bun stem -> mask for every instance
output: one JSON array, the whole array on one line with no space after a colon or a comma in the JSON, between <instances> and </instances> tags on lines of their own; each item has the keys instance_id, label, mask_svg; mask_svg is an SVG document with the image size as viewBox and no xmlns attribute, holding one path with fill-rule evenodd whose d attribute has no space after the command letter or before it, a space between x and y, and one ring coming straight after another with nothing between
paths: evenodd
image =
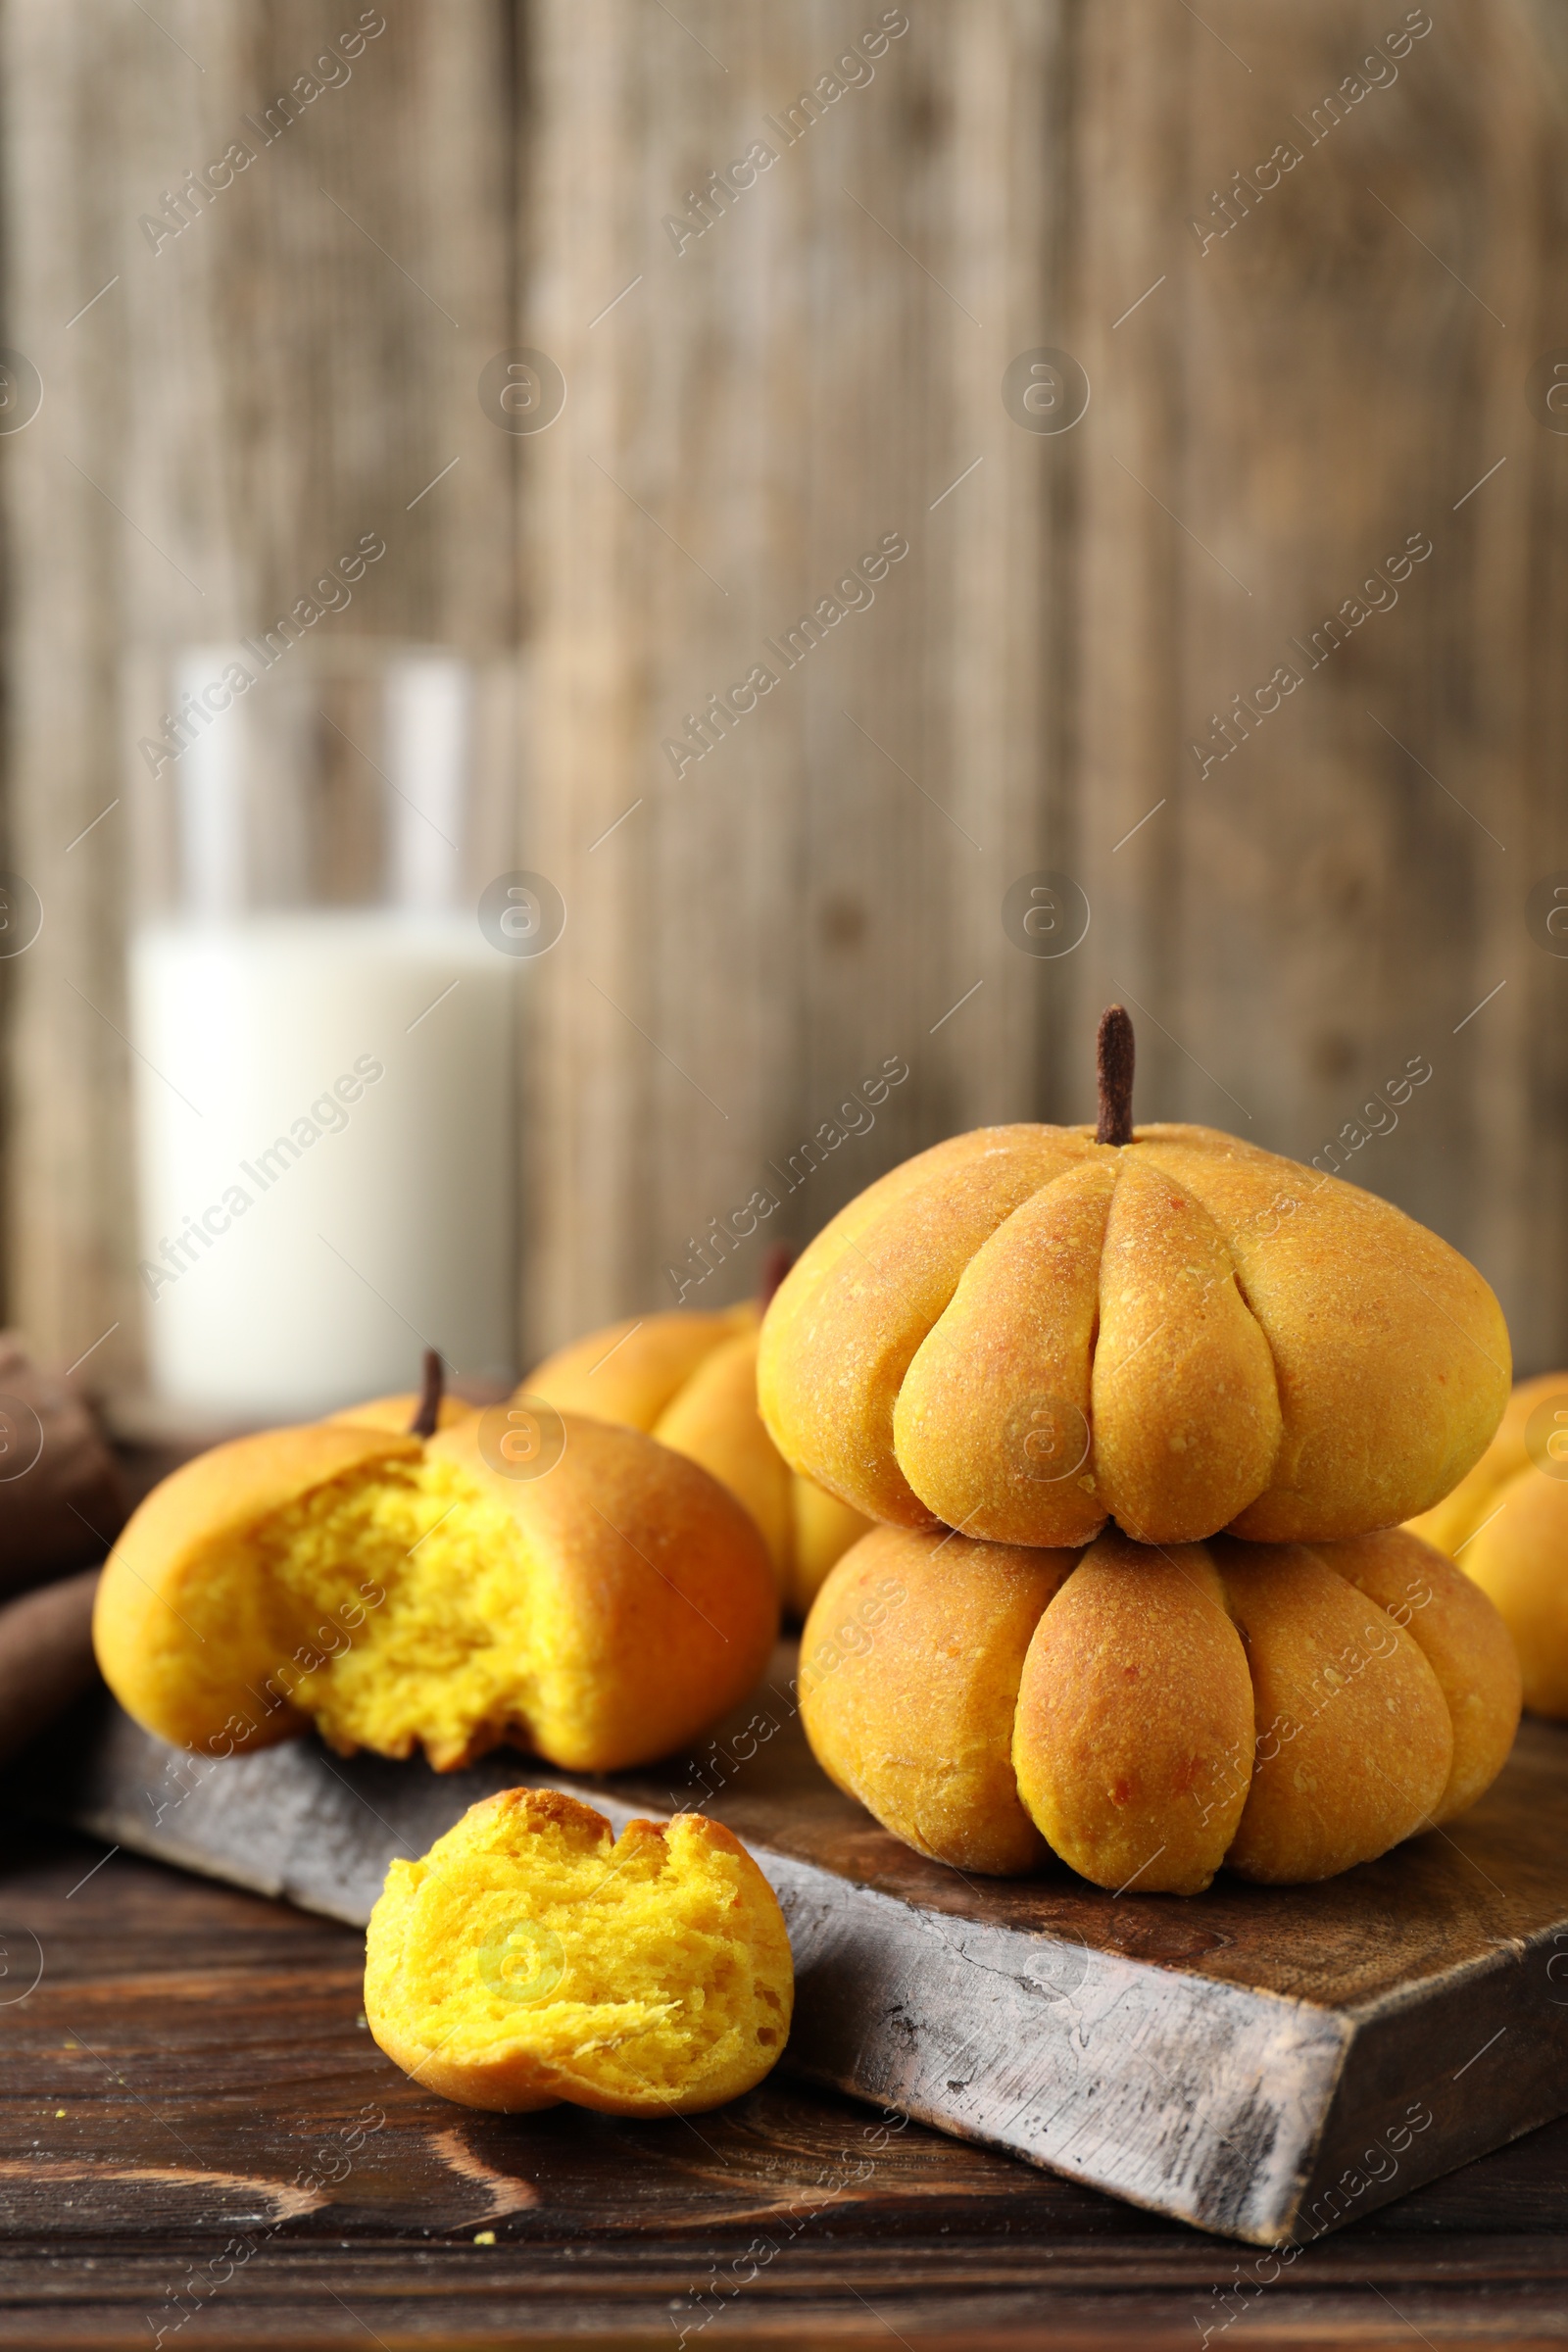
<instances>
[{"instance_id":1,"label":"bun stem","mask_svg":"<svg viewBox=\"0 0 1568 2352\"><path fill-rule=\"evenodd\" d=\"M1097 1042L1099 1115L1096 1142L1120 1148L1133 1142L1132 1100L1135 1065L1135 1036L1130 1016L1124 1006L1114 1004L1102 1013Z\"/></svg>"},{"instance_id":2,"label":"bun stem","mask_svg":"<svg viewBox=\"0 0 1568 2352\"><path fill-rule=\"evenodd\" d=\"M427 1440L436 1435L444 1391L444 1367L439 1352L432 1348L424 1350L421 1394L418 1407L408 1434Z\"/></svg>"}]
</instances>

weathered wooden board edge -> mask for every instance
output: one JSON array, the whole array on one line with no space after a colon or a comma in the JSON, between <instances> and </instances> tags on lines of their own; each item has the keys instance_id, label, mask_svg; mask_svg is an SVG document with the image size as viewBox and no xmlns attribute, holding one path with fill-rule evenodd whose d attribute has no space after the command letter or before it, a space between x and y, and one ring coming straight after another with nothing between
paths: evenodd
<instances>
[{"instance_id":1,"label":"weathered wooden board edge","mask_svg":"<svg viewBox=\"0 0 1568 2352\"><path fill-rule=\"evenodd\" d=\"M1553 1931L1398 1999L1348 2012L1080 1943L1049 1933L937 1913L753 1837L753 1846L786 1909L796 1952L800 1995L788 2061L796 2072L1217 2233L1268 2245L1317 2236L1568 2108L1568 2002L1542 2001ZM457 1778L415 1773L397 1785L397 1828L355 1782L368 1777L386 1806L384 1762L335 1761L308 1740L216 1767L181 1755L105 1705L93 1729L11 1777L12 1797L125 1847L363 1926L394 1850L421 1850L480 1793L515 1783L518 1765L506 1754ZM1533 2020L1551 2029L1552 2064L1509 2054L1508 2103L1472 2102L1463 2090L1483 1979L1509 2005L1501 2036ZM647 1795L551 1773L551 1783L604 1810L617 1829L637 1812L665 1811Z\"/></svg>"},{"instance_id":2,"label":"weathered wooden board edge","mask_svg":"<svg viewBox=\"0 0 1568 2352\"><path fill-rule=\"evenodd\" d=\"M1050 1976L1039 1968L1040 1939L1004 1928L941 1918L874 1888L857 1888L850 1904L829 1873L760 1853L785 1908L797 1960L798 2009L790 2061L813 2079L1222 2235L1272 2244L1285 2234L1309 2172L1353 2032L1324 2009L1116 1954L1098 1952L1056 1944Z\"/></svg>"},{"instance_id":3,"label":"weathered wooden board edge","mask_svg":"<svg viewBox=\"0 0 1568 2352\"><path fill-rule=\"evenodd\" d=\"M797 1962L797 2009L788 2054L793 2071L1216 2232L1271 2243L1282 2235L1309 2171L1351 2032L1326 2010L1041 1934L936 1915L756 1839L751 1847L784 1907ZM380 1814L383 1851L362 1842L353 1772L303 1740L224 1765L172 1805L167 1822L112 1798L34 1794L33 1807L119 1845L363 1927L400 1836ZM120 1715L105 1727L104 1779L122 1788L176 1788L189 1761ZM417 1784L417 1850L457 1818L477 1792L467 1773L461 1785L433 1776ZM547 1783L599 1807L616 1830L647 1806L554 1772ZM512 1786L516 1767L499 1758L483 1779ZM348 1849L357 1863L345 1878L332 1860Z\"/></svg>"},{"instance_id":4,"label":"weathered wooden board edge","mask_svg":"<svg viewBox=\"0 0 1568 2352\"><path fill-rule=\"evenodd\" d=\"M1306 2242L1568 2112L1568 1926L1551 1926L1527 1938L1499 1939L1492 1962L1430 1981L1409 1997L1381 2000L1353 2019L1353 2037L1293 2226L1294 2242ZM1563 1972L1561 1984L1551 1974L1554 1960Z\"/></svg>"}]
</instances>

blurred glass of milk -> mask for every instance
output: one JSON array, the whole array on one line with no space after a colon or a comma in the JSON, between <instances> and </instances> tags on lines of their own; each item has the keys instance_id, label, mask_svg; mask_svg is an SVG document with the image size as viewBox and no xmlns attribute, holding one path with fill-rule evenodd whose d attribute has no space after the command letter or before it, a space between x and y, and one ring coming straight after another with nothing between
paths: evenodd
<instances>
[{"instance_id":1,"label":"blurred glass of milk","mask_svg":"<svg viewBox=\"0 0 1568 2352\"><path fill-rule=\"evenodd\" d=\"M165 761L142 797L140 909L129 942L141 1287L150 1380L157 1401L197 1417L240 1422L305 1416L416 1384L423 1346L439 1348L452 1373L507 1377L514 1354L514 966L480 933L475 903L496 862L497 798L482 775L479 672L445 652L368 645L338 647L328 667L298 644L273 659L256 642L186 649L173 663Z\"/></svg>"}]
</instances>

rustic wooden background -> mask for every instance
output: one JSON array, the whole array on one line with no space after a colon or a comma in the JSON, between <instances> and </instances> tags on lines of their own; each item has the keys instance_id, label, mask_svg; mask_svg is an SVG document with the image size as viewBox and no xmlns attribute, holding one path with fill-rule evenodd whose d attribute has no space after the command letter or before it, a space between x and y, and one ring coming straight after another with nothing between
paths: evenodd
<instances>
[{"instance_id":1,"label":"rustic wooden background","mask_svg":"<svg viewBox=\"0 0 1568 2352\"><path fill-rule=\"evenodd\" d=\"M1568 2326L1568 2124L1550 2125L1284 2259L1204 2234L977 2146L808 2087L782 2068L756 2091L708 2117L650 2122L594 2116L570 2107L507 2118L454 2107L389 2066L357 2020L364 1979L355 1932L81 1839L32 1840L7 1823L1 1851L12 1969L48 1957L30 1997L6 1986L6 2067L0 2079L0 2338L24 2347L163 2346L428 2347L575 2344L883 2351L902 2342L928 2352L1183 2352L1208 2341L1228 2352L1408 2352L1413 2343L1556 2346Z\"/></svg>"},{"instance_id":2,"label":"rustic wooden background","mask_svg":"<svg viewBox=\"0 0 1568 2352\"><path fill-rule=\"evenodd\" d=\"M118 1321L92 1361L110 1385L137 1378L121 965L127 850L119 794L135 735L122 679L136 650L250 630L364 528L389 540L351 625L519 657L526 690L515 759L518 861L549 873L570 908L561 948L519 975L527 1227L518 1359L596 1318L668 1298L663 1271L891 1055L911 1074L786 1205L796 1239L907 1151L978 1119L1088 1113L1093 1017L1112 994L1136 1006L1144 1116L1198 1117L1309 1158L1414 1056L1433 1076L1348 1168L1471 1252L1502 1294L1525 1368L1568 1356L1568 967L1530 937L1528 892L1568 860L1568 443L1531 414L1529 369L1567 337L1568 35L1550 0L1433 0L1429 28L1372 84L1361 61L1407 21L1399 0L908 0L908 27L709 229L677 252L664 219L748 147L885 12L876 0L385 0L386 30L203 218L154 256L137 220L360 12L284 0L238 11L220 0L0 0L4 331L44 377L40 416L0 445L6 554L4 858L42 894L44 935L0 976L9 1040L7 1312L68 1362ZM719 748L677 779L660 746L888 531L910 552ZM548 351L569 384L562 418L536 438L499 432L475 398L484 362L520 343ZM1082 945L1054 961L1021 954L1000 913L1013 879L1047 866L1072 876L1093 909ZM1000 396L1008 361L1049 345L1088 370L1091 407L1071 432L1024 431ZM1412 534L1433 551L1316 670L1294 650ZM1304 683L1206 774L1190 746L1287 661ZM699 1294L731 1297L754 1275L755 1242ZM1263 194L1254 169L1285 141L1301 159ZM1334 127L1312 110L1359 74Z\"/></svg>"}]
</instances>

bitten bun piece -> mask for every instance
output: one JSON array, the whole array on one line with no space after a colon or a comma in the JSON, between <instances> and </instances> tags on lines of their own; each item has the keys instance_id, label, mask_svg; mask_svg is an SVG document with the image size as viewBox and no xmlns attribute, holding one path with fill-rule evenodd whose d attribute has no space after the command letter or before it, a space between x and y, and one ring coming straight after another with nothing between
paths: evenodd
<instances>
[{"instance_id":1,"label":"bitten bun piece","mask_svg":"<svg viewBox=\"0 0 1568 2352\"><path fill-rule=\"evenodd\" d=\"M1331 1540L1392 1525L1437 1502L1480 1457L1509 1394L1509 1344L1501 1312L1485 1280L1446 1243L1377 1197L1206 1127L1132 1124L1126 1101L1102 1130L1023 1124L986 1128L936 1146L876 1182L826 1225L783 1282L764 1319L758 1366L761 1416L786 1461L875 1520L917 1529L945 1523L996 1542L1056 1546L1086 1544L1108 1519L1145 1544L1200 1541L1222 1529L1258 1542ZM1105 1017L1126 1049L1112 1073L1131 1083L1130 1025L1116 1006Z\"/></svg>"},{"instance_id":2,"label":"bitten bun piece","mask_svg":"<svg viewBox=\"0 0 1568 2352\"><path fill-rule=\"evenodd\" d=\"M757 1522L768 1549L786 1607L803 1616L832 1564L867 1528L866 1516L791 1470L766 1433L758 1410L757 1370L760 1309L751 1302L723 1312L669 1311L611 1326L549 1356L523 1384L516 1395L640 1429L698 1463L729 1489Z\"/></svg>"},{"instance_id":3,"label":"bitten bun piece","mask_svg":"<svg viewBox=\"0 0 1568 2352\"><path fill-rule=\"evenodd\" d=\"M564 2101L606 2113L647 2117L703 2112L752 2089L775 2065L789 2033L793 2000L793 1958L778 1902L759 1867L727 1828L687 1813L662 1826L632 1820L616 1841L599 1812L560 1792L512 1788L479 1802L417 1862L395 1860L368 1927L365 2017L381 2050L421 2084L466 2106L520 2113Z\"/></svg>"},{"instance_id":4,"label":"bitten bun piece","mask_svg":"<svg viewBox=\"0 0 1568 2352\"><path fill-rule=\"evenodd\" d=\"M1411 1531L1446 1551L1495 1605L1513 1638L1521 1662L1525 1708L1548 1718L1568 1719L1568 1373L1551 1373L1518 1384L1494 1439L1473 1470L1444 1501L1413 1523Z\"/></svg>"},{"instance_id":5,"label":"bitten bun piece","mask_svg":"<svg viewBox=\"0 0 1568 2352\"><path fill-rule=\"evenodd\" d=\"M1199 1893L1222 1864L1250 1880L1279 1884L1329 1878L1464 1811L1490 1786L1509 1752L1519 1718L1519 1671L1505 1626L1482 1593L1444 1557L1401 1529L1319 1545L1261 1546L1224 1539L1166 1551L1138 1545L1111 1530L1080 1554L884 1527L855 1545L827 1579L805 1630L800 1678L802 1720L818 1762L894 1835L930 1857L967 1871L1011 1876L1044 1867L1053 1851L1086 1879L1116 1891Z\"/></svg>"},{"instance_id":6,"label":"bitten bun piece","mask_svg":"<svg viewBox=\"0 0 1568 2352\"><path fill-rule=\"evenodd\" d=\"M763 1668L777 1628L777 1589L757 1528L724 1489L694 1465L634 1432L564 1414L564 1450L544 1476L505 1476L483 1451L484 1418L469 1413L427 1441L344 1421L280 1430L223 1445L183 1466L152 1493L129 1521L103 1573L93 1627L100 1667L120 1702L147 1730L218 1756L270 1744L315 1723L333 1747L406 1757L420 1745L438 1771L457 1768L505 1741L532 1748L560 1767L603 1772L653 1759L686 1744L749 1691Z\"/></svg>"}]
</instances>

